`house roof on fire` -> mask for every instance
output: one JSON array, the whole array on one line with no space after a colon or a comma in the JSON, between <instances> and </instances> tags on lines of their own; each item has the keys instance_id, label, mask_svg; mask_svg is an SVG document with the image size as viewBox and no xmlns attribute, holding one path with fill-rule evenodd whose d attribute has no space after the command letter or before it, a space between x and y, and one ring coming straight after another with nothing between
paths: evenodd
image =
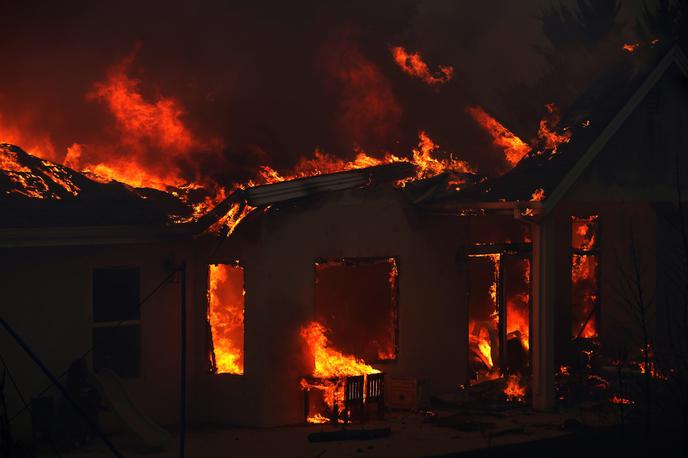
<instances>
[{"instance_id":1,"label":"house roof on fire","mask_svg":"<svg viewBox=\"0 0 688 458\"><path fill-rule=\"evenodd\" d=\"M638 63L626 60L615 66L578 99L562 117L559 125L568 127L572 135L570 142L559 145L556 152L543 154L534 150L511 170L502 176L487 180L439 200L438 205L448 204L502 202L528 202L536 189L542 188L545 194L544 207L546 211L553 208L612 137L636 107L672 65L676 65L683 73L688 75L688 59L678 45L674 45L658 59L639 69Z\"/></svg>"},{"instance_id":2,"label":"house roof on fire","mask_svg":"<svg viewBox=\"0 0 688 458\"><path fill-rule=\"evenodd\" d=\"M145 234L159 238L161 232L170 233L167 229L170 215L190 215L193 210L169 193L146 188L134 188L115 181L101 182L67 167L34 156L13 145L0 143L0 237L4 245L15 245L31 237L44 239L47 244L49 238L67 243L78 241L113 238L125 236L130 239ZM45 228L50 228L50 234L46 234Z\"/></svg>"},{"instance_id":3,"label":"house roof on fire","mask_svg":"<svg viewBox=\"0 0 688 458\"><path fill-rule=\"evenodd\" d=\"M49 245L108 243L115 241L145 241L197 234L206 230L228 213L233 204L244 202L254 208L322 193L399 180L415 174L415 166L402 162L309 177L249 188L236 191L206 214L198 218L192 218L192 207L173 194L148 188L135 188L116 181L103 182L99 178L32 155L13 145L0 143L0 224L0 246Z\"/></svg>"},{"instance_id":4,"label":"house roof on fire","mask_svg":"<svg viewBox=\"0 0 688 458\"><path fill-rule=\"evenodd\" d=\"M399 180L416 175L413 164L402 162L315 176L248 188L234 193L201 218L181 224L170 224L170 215L189 219L193 209L173 194L146 188L134 188L115 181L105 183L64 166L35 157L12 145L0 143L0 237L2 245L23 243L27 232L36 231L35 240L45 238L44 229L50 228L52 240L45 243L74 243L75 239L89 243L94 240L158 238L170 236L186 236L202 232L225 215L234 204L242 201L254 208L327 192ZM562 118L559 125L569 127L573 140L559 146L556 154L532 152L507 173L499 177L483 180L469 174L460 177L463 184L460 191L449 191L456 177L446 172L431 178L413 181L403 189L413 203L422 203L437 210L466 206L482 208L518 206L544 206L545 210L553 208L655 84L674 63L683 73L688 74L688 60L678 46L673 46L666 54L640 70L630 61L622 62L581 96ZM546 197L544 202L530 202L533 191L543 188Z\"/></svg>"}]
</instances>

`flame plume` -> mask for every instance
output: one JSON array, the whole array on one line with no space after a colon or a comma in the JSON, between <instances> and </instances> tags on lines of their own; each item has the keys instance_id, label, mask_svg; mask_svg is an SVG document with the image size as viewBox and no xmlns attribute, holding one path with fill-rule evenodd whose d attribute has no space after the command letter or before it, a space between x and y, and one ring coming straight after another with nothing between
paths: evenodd
<instances>
[{"instance_id":1,"label":"flame plume","mask_svg":"<svg viewBox=\"0 0 688 458\"><path fill-rule=\"evenodd\" d=\"M419 52L411 53L407 52L402 46L391 47L391 50L394 60L401 69L406 73L421 80L431 86L438 86L446 83L452 79L454 71L453 66L439 66L437 74L432 74L428 66L423 60Z\"/></svg>"},{"instance_id":2,"label":"flame plume","mask_svg":"<svg viewBox=\"0 0 688 458\"><path fill-rule=\"evenodd\" d=\"M538 138L546 150L550 150L556 154L558 146L564 143L568 143L571 139L572 135L570 131L565 130L561 133L557 133L555 129L560 121L560 117L558 107L553 102L545 105L548 114L539 122Z\"/></svg>"},{"instance_id":3,"label":"flame plume","mask_svg":"<svg viewBox=\"0 0 688 458\"><path fill-rule=\"evenodd\" d=\"M303 390L316 389L322 391L325 403L332 408L339 405L344 400L344 377L380 373L380 371L367 364L363 360L350 355L346 355L332 348L326 333L326 329L320 322L313 321L301 328L300 334L314 360L314 369L312 375L318 378L318 382L311 382L305 379L301 379L301 386ZM330 420L320 412L306 419L311 423L323 423Z\"/></svg>"},{"instance_id":4,"label":"flame plume","mask_svg":"<svg viewBox=\"0 0 688 458\"><path fill-rule=\"evenodd\" d=\"M491 116L480 106L467 107L467 111L473 118L493 139L494 145L501 148L504 153L504 158L509 165L513 168L523 157L531 151L531 147L501 124L495 118Z\"/></svg>"}]
</instances>

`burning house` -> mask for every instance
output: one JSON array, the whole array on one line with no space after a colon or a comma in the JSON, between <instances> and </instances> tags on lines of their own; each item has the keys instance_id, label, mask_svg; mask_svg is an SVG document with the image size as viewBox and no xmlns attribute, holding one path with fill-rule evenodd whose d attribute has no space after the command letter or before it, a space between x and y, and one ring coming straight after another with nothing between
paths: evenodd
<instances>
[{"instance_id":1,"label":"burning house","mask_svg":"<svg viewBox=\"0 0 688 458\"><path fill-rule=\"evenodd\" d=\"M188 413L189 421L267 426L317 421L363 409L389 395L389 381L412 380L422 384L431 396L458 390L460 386L504 378L507 399L529 399L535 409L548 410L555 406L554 376L561 364L583 351L614 349L633 328L614 289L630 243L638 246L648 266L641 280L646 291L668 290L662 271L678 236L671 224L677 189L683 190L688 171L681 154L685 149L687 59L676 46L645 71L635 71L622 83L600 82L557 122L542 121L540 139L533 146L521 141L477 106L469 112L506 151L515 168L499 177L483 179L459 161L450 164L431 161L432 142L423 134L413 160L363 161L335 171L238 189L203 217L171 224L167 216L191 211L165 193L93 181L78 172L33 157L10 145L1 146L2 225L0 240L3 261L0 284L6 300L3 317L56 372L84 353L95 372L107 367L119 374L136 405L161 424L178 422L180 326L186 330ZM38 372L6 335L0 336L0 345L18 380L33 394L45 387ZM668 315L658 312L654 326L661 328ZM21 411L20 399L9 398L12 411Z\"/></svg>"}]
</instances>

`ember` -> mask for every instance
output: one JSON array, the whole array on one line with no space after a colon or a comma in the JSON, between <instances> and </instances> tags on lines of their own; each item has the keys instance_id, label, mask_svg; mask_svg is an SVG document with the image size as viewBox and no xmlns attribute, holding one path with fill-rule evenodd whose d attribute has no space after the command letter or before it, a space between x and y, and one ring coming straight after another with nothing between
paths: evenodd
<instances>
[{"instance_id":1,"label":"ember","mask_svg":"<svg viewBox=\"0 0 688 458\"><path fill-rule=\"evenodd\" d=\"M623 50L629 53L633 53L634 52L639 48L640 44L641 43L624 43L622 47Z\"/></svg>"},{"instance_id":2,"label":"ember","mask_svg":"<svg viewBox=\"0 0 688 458\"><path fill-rule=\"evenodd\" d=\"M614 404L621 405L630 405L634 404L634 402L628 399L615 394L610 398L610 402Z\"/></svg>"},{"instance_id":3,"label":"ember","mask_svg":"<svg viewBox=\"0 0 688 458\"><path fill-rule=\"evenodd\" d=\"M544 200L545 196L545 191L541 188L539 188L532 192L531 201L535 201L535 202Z\"/></svg>"}]
</instances>

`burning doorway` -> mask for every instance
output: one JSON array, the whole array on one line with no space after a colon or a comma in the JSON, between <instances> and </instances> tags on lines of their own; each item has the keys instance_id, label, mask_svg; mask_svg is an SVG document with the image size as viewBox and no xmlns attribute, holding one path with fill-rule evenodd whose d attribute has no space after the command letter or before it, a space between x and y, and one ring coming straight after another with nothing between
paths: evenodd
<instances>
[{"instance_id":1,"label":"burning doorway","mask_svg":"<svg viewBox=\"0 0 688 458\"><path fill-rule=\"evenodd\" d=\"M525 373L530 366L529 339L531 298L530 281L530 257L528 247L517 247L501 248L480 246L476 252L468 255L468 320L469 378L472 383L476 383L497 378L504 373Z\"/></svg>"},{"instance_id":2,"label":"burning doorway","mask_svg":"<svg viewBox=\"0 0 688 458\"><path fill-rule=\"evenodd\" d=\"M384 401L384 374L367 363L372 362L394 361L397 357L397 274L397 264L395 258L348 258L335 260L323 260L315 262L315 320L301 329L301 336L314 360L313 373L303 378L301 384L305 398L305 417L308 422L347 421L354 416L363 417L372 403L381 409Z\"/></svg>"}]
</instances>

